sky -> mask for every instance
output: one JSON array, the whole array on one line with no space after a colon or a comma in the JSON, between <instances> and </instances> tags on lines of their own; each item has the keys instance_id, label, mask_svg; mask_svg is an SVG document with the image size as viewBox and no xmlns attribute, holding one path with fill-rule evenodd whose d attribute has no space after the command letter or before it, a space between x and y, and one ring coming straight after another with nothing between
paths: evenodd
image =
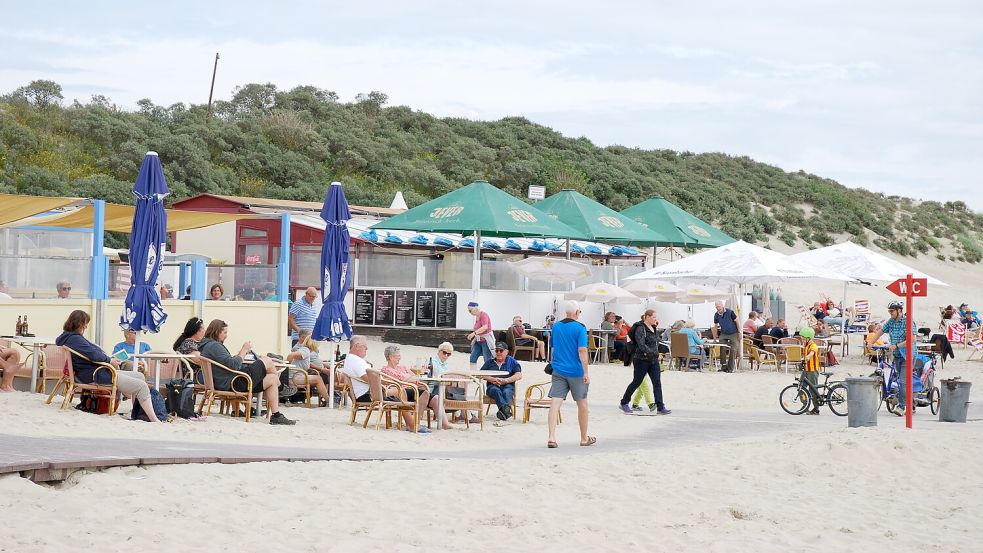
<instances>
[{"instance_id":1,"label":"sky","mask_svg":"<svg viewBox=\"0 0 983 553\"><path fill-rule=\"evenodd\" d=\"M345 102L374 89L388 94L391 105L404 105L436 115L488 120L520 115L572 137L586 137L596 144L697 152L722 152L834 179L845 185L921 199L962 200L979 212L983 207L983 3L968 1L769 2L565 1L471 3L458 1L292 2L209 2L130 3L93 1L82 3L9 3L0 21L0 94L39 78L61 83L68 101L104 94L123 109L135 109L138 99L149 98L158 105L207 102L215 52L220 54L214 97L228 100L237 84L273 82L281 91L303 84L336 91Z\"/></svg>"}]
</instances>

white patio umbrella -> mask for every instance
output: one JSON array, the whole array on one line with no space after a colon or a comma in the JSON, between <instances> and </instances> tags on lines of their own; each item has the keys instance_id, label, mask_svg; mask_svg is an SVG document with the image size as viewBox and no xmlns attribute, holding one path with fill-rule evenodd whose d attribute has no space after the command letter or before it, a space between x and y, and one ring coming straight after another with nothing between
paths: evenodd
<instances>
[{"instance_id":1,"label":"white patio umbrella","mask_svg":"<svg viewBox=\"0 0 983 553\"><path fill-rule=\"evenodd\" d=\"M611 284L600 282L584 285L564 294L564 299L599 303L634 304L642 303L642 299L630 292Z\"/></svg>"},{"instance_id":2,"label":"white patio umbrella","mask_svg":"<svg viewBox=\"0 0 983 553\"><path fill-rule=\"evenodd\" d=\"M916 278L927 278L929 284L947 286L947 284L902 263L852 242L846 242L818 249L806 251L790 256L794 260L807 264L817 270L831 270L855 279L868 282L892 282L900 278L904 278L910 273Z\"/></svg>"},{"instance_id":3,"label":"white patio umbrella","mask_svg":"<svg viewBox=\"0 0 983 553\"><path fill-rule=\"evenodd\" d=\"M572 282L590 276L592 272L590 265L562 258L545 257L531 257L518 261L509 263L511 267L519 274L534 280L541 280L556 283Z\"/></svg>"},{"instance_id":4,"label":"white patio umbrella","mask_svg":"<svg viewBox=\"0 0 983 553\"><path fill-rule=\"evenodd\" d=\"M642 281L631 281L622 286L621 288L628 291L641 298L653 298L662 301L675 301L676 298L684 289L664 281L650 280L644 280Z\"/></svg>"},{"instance_id":5,"label":"white patio umbrella","mask_svg":"<svg viewBox=\"0 0 983 553\"><path fill-rule=\"evenodd\" d=\"M703 303L709 301L722 301L730 299L732 294L730 292L707 286L695 284L683 287L674 300L678 303L689 304Z\"/></svg>"}]
</instances>

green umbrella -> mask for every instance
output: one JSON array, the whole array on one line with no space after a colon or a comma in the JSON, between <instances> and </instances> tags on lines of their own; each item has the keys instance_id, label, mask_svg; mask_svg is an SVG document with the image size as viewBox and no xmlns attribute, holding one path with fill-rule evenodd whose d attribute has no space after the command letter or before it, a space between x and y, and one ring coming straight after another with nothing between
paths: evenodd
<instances>
[{"instance_id":1,"label":"green umbrella","mask_svg":"<svg viewBox=\"0 0 983 553\"><path fill-rule=\"evenodd\" d=\"M536 207L556 219L576 229L589 240L617 244L631 244L645 246L660 244L670 240L667 236L646 227L574 190L566 189L558 192L537 203Z\"/></svg>"},{"instance_id":2,"label":"green umbrella","mask_svg":"<svg viewBox=\"0 0 983 553\"><path fill-rule=\"evenodd\" d=\"M622 211L621 214L669 238L654 245L666 247L671 246L678 246L698 248L711 248L725 245L736 241L736 240L709 224L682 209L660 196L656 196L646 201Z\"/></svg>"},{"instance_id":3,"label":"green umbrella","mask_svg":"<svg viewBox=\"0 0 983 553\"><path fill-rule=\"evenodd\" d=\"M555 237L581 239L590 239L576 230L555 220L538 209L516 198L484 181L477 181L414 208L373 225L373 229L383 229L457 233L501 237Z\"/></svg>"}]
</instances>

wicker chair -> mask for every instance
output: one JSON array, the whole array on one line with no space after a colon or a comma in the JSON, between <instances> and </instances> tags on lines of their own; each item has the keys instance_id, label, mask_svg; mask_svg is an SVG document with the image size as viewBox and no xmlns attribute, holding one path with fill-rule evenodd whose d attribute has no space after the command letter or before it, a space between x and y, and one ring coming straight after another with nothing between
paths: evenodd
<instances>
[{"instance_id":1,"label":"wicker chair","mask_svg":"<svg viewBox=\"0 0 983 553\"><path fill-rule=\"evenodd\" d=\"M551 385L551 381L529 385L526 389L524 398L523 419L522 423L528 423L529 421L532 409L549 409L551 400L548 396L548 390ZM559 422L562 422L562 414L559 414Z\"/></svg>"},{"instance_id":2,"label":"wicker chair","mask_svg":"<svg viewBox=\"0 0 983 553\"><path fill-rule=\"evenodd\" d=\"M97 397L108 397L108 415L113 416L116 410L118 393L117 386L117 369L109 363L95 362L65 346L54 346L50 345L45 348L45 360L53 366L62 366L64 371L61 378L47 398L46 403L50 404L57 392L64 387L64 393L65 397L60 408L65 410L71 404L76 393L85 392ZM93 373L93 384L84 384L76 381L74 370L71 359L72 354L97 366ZM109 371L111 378L111 384L105 385L95 383L95 377L101 371Z\"/></svg>"},{"instance_id":3,"label":"wicker chair","mask_svg":"<svg viewBox=\"0 0 983 553\"><path fill-rule=\"evenodd\" d=\"M204 405L204 414L208 416L216 399L220 401L220 413L230 415L238 411L241 406L245 407L245 420L247 424L251 419L251 412L253 396L256 395L256 403L257 413L261 413L263 392L252 393L253 383L251 376L244 372L233 370L216 361L201 356L201 371L204 375L205 389L205 394L199 407L199 413L201 413ZM234 388L237 381L245 382L247 391L223 390L217 390L214 385L213 370L216 366L234 374L230 387ZM283 372L281 368L277 373Z\"/></svg>"},{"instance_id":4,"label":"wicker chair","mask_svg":"<svg viewBox=\"0 0 983 553\"><path fill-rule=\"evenodd\" d=\"M484 392L482 384L479 380L473 377L446 372L444 376L458 378L462 381L469 380L475 384L472 398L465 397L465 400L457 400L445 399L443 402L443 407L445 411L474 411L478 414L480 428L483 430L484 412L483 397L484 399ZM465 414L464 420L467 428L470 429L470 417Z\"/></svg>"},{"instance_id":5,"label":"wicker chair","mask_svg":"<svg viewBox=\"0 0 983 553\"><path fill-rule=\"evenodd\" d=\"M378 412L378 417L376 423L376 429L380 428L384 414L386 419L386 429L391 427L391 416L392 412L397 412L397 428L402 429L402 419L398 415L403 412L412 412L414 417L414 431L419 425L419 419L416 402L408 401L405 389L400 381L391 378L374 369L366 369L366 380L369 385L370 396L372 400L372 408L368 411L362 428L367 428L373 412ZM396 395L386 396L386 389L391 389Z\"/></svg>"},{"instance_id":6,"label":"wicker chair","mask_svg":"<svg viewBox=\"0 0 983 553\"><path fill-rule=\"evenodd\" d=\"M771 352L765 351L757 347L752 344L751 346L745 345L746 348L749 348L749 357L751 361L753 370L753 364L756 363L759 370L761 369L762 365L773 365L777 371L778 370L779 362L777 355Z\"/></svg>"},{"instance_id":7,"label":"wicker chair","mask_svg":"<svg viewBox=\"0 0 983 553\"><path fill-rule=\"evenodd\" d=\"M670 336L670 353L671 361L675 362L677 370L689 370L691 360L696 360L701 371L704 367L704 357L702 353L698 353L694 354L690 352L688 338L685 334L678 332L673 332Z\"/></svg>"},{"instance_id":8,"label":"wicker chair","mask_svg":"<svg viewBox=\"0 0 983 553\"><path fill-rule=\"evenodd\" d=\"M529 353L528 360L533 361L536 354L536 349L535 344L522 346L516 345L515 336L511 326L505 332L506 342L510 350L513 357L518 360L520 353Z\"/></svg>"},{"instance_id":9,"label":"wicker chair","mask_svg":"<svg viewBox=\"0 0 983 553\"><path fill-rule=\"evenodd\" d=\"M376 407L375 402L371 401L365 402L358 402L354 392L352 381L357 381L369 385L366 380L359 378L350 376L344 373L339 373L336 377L336 383L341 382L344 395L351 402L352 408L349 424L354 424L358 413L361 411L366 411L370 412Z\"/></svg>"}]
</instances>

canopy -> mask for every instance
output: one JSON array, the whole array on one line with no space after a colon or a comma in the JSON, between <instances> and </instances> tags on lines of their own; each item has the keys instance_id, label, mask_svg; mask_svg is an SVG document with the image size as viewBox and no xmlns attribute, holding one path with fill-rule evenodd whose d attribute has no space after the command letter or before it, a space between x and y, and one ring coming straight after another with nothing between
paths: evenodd
<instances>
[{"instance_id":1,"label":"canopy","mask_svg":"<svg viewBox=\"0 0 983 553\"><path fill-rule=\"evenodd\" d=\"M733 243L735 239L665 199L659 195L637 205L623 210L621 214L647 227L659 235L666 237L665 241L656 243L657 246L680 246L698 248L711 248Z\"/></svg>"},{"instance_id":2,"label":"canopy","mask_svg":"<svg viewBox=\"0 0 983 553\"><path fill-rule=\"evenodd\" d=\"M236 214L167 209L167 232L173 232L205 227L236 220L261 218L265 216L253 214ZM64 213L20 221L20 223L38 226L77 228L93 228L94 208L90 205ZM114 204L105 204L105 230L130 233L136 210L136 206Z\"/></svg>"},{"instance_id":3,"label":"canopy","mask_svg":"<svg viewBox=\"0 0 983 553\"><path fill-rule=\"evenodd\" d=\"M519 261L511 262L510 266L518 273L531 279L557 283L572 282L589 276L593 273L590 265L562 258L544 257L530 257Z\"/></svg>"},{"instance_id":4,"label":"canopy","mask_svg":"<svg viewBox=\"0 0 983 553\"><path fill-rule=\"evenodd\" d=\"M351 217L341 182L332 182L326 193L321 215L326 225L322 243L321 268L322 285L321 289L322 305L313 329L312 336L315 340L331 340L351 339L352 331L344 303L352 275L352 266L350 262L350 239L347 222Z\"/></svg>"},{"instance_id":5,"label":"canopy","mask_svg":"<svg viewBox=\"0 0 983 553\"><path fill-rule=\"evenodd\" d=\"M486 236L508 237L519 236L547 236L580 239L590 239L574 229L555 220L538 209L508 194L485 181L477 181L414 208L373 225L373 229L385 229L460 233L464 234L477 233Z\"/></svg>"},{"instance_id":6,"label":"canopy","mask_svg":"<svg viewBox=\"0 0 983 553\"><path fill-rule=\"evenodd\" d=\"M626 278L627 281L652 279L716 285L720 283L741 284L750 284L807 279L827 279L841 281L848 281L852 279L832 271L816 269L783 254L741 241L702 252Z\"/></svg>"},{"instance_id":7,"label":"canopy","mask_svg":"<svg viewBox=\"0 0 983 553\"><path fill-rule=\"evenodd\" d=\"M621 287L626 290L642 298L654 298L660 301L673 301L683 289L667 282L654 280L636 280L628 282Z\"/></svg>"},{"instance_id":8,"label":"canopy","mask_svg":"<svg viewBox=\"0 0 983 553\"><path fill-rule=\"evenodd\" d=\"M74 204L83 200L82 198L64 197L31 196L23 195L0 194L0 226L2 226L58 208Z\"/></svg>"},{"instance_id":9,"label":"canopy","mask_svg":"<svg viewBox=\"0 0 983 553\"><path fill-rule=\"evenodd\" d=\"M706 286L695 284L691 284L684 287L677 296L675 302L683 304L692 304L703 303L709 301L723 301L731 298L733 293Z\"/></svg>"},{"instance_id":10,"label":"canopy","mask_svg":"<svg viewBox=\"0 0 983 553\"><path fill-rule=\"evenodd\" d=\"M850 241L796 254L790 257L819 270L831 270L861 281L870 282L892 282L900 278L904 278L910 273L916 278L927 278L929 284L948 286L947 284L939 280L899 262Z\"/></svg>"},{"instance_id":11,"label":"canopy","mask_svg":"<svg viewBox=\"0 0 983 553\"><path fill-rule=\"evenodd\" d=\"M632 244L644 246L655 245L670 242L670 238L647 227L573 190L567 189L556 193L535 204L538 209L575 229L580 233L592 240L616 244Z\"/></svg>"},{"instance_id":12,"label":"canopy","mask_svg":"<svg viewBox=\"0 0 983 553\"><path fill-rule=\"evenodd\" d=\"M163 264L163 253L166 241L166 216L162 200L170 193L157 152L148 152L144 159L133 188L133 194L137 198L135 215L132 219L129 250L130 282L119 323L122 328L156 333L167 319L157 289L157 280Z\"/></svg>"},{"instance_id":13,"label":"canopy","mask_svg":"<svg viewBox=\"0 0 983 553\"><path fill-rule=\"evenodd\" d=\"M600 303L635 304L641 303L641 298L614 285L602 282L584 285L564 294L564 299Z\"/></svg>"}]
</instances>

